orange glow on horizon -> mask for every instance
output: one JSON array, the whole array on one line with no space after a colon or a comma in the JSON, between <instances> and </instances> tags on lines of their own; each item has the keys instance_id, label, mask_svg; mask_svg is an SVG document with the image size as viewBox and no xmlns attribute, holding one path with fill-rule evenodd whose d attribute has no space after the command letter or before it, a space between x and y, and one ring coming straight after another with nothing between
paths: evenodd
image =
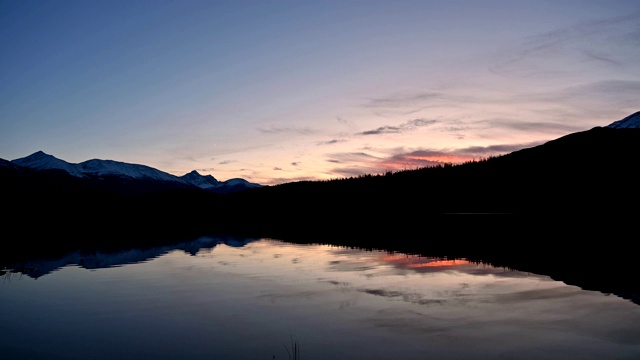
<instances>
[{"instance_id":1,"label":"orange glow on horizon","mask_svg":"<svg viewBox=\"0 0 640 360\"><path fill-rule=\"evenodd\" d=\"M408 158L412 160L423 161L437 162L448 163L456 163L468 161L474 159L472 158L455 155L438 155L436 156L408 156Z\"/></svg>"},{"instance_id":2,"label":"orange glow on horizon","mask_svg":"<svg viewBox=\"0 0 640 360\"><path fill-rule=\"evenodd\" d=\"M413 155L406 155L401 158L394 158L383 161L378 164L388 169L401 169L418 168L449 164L459 164L475 160L476 158L466 156L450 155L443 154L441 155L431 155L427 156Z\"/></svg>"},{"instance_id":3,"label":"orange glow on horizon","mask_svg":"<svg viewBox=\"0 0 640 360\"><path fill-rule=\"evenodd\" d=\"M431 267L446 267L464 265L469 264L470 262L466 260L459 259L457 260L439 260L426 263L423 263L411 264L408 266L412 268Z\"/></svg>"},{"instance_id":4,"label":"orange glow on horizon","mask_svg":"<svg viewBox=\"0 0 640 360\"><path fill-rule=\"evenodd\" d=\"M464 259L446 260L434 258L429 258L417 256L396 254L398 255L391 255L380 258L381 261L393 264L393 265L408 268L442 267L450 267L470 264L470 262Z\"/></svg>"}]
</instances>

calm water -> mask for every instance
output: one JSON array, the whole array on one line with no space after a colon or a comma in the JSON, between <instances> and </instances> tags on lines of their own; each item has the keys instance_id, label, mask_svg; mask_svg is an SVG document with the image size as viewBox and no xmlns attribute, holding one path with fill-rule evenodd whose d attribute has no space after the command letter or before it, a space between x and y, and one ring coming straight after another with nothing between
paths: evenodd
<instances>
[{"instance_id":1,"label":"calm water","mask_svg":"<svg viewBox=\"0 0 640 360\"><path fill-rule=\"evenodd\" d=\"M294 245L268 239L226 242L204 237L197 242L178 247L85 256L74 253L63 259L30 264L29 275L5 274L0 287L0 359L289 359L292 341L299 345L302 359L640 359L640 306L623 299L570 286L543 276L465 262L317 245Z\"/></svg>"}]
</instances>

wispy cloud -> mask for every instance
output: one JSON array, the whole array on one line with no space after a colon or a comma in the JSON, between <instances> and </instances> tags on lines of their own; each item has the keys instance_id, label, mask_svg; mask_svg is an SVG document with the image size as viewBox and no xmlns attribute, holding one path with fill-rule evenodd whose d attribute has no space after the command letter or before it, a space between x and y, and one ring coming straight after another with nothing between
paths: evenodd
<instances>
[{"instance_id":1,"label":"wispy cloud","mask_svg":"<svg viewBox=\"0 0 640 360\"><path fill-rule=\"evenodd\" d=\"M531 142L518 144L500 144L484 147L480 146L452 149L415 149L411 150L399 149L392 150L391 154L383 157L375 156L365 153L341 153L331 154L327 161L341 166L331 170L332 174L349 177L371 174L380 174L391 171L409 170L430 167L446 164L458 164L471 161L484 159L539 145L542 142Z\"/></svg>"},{"instance_id":2,"label":"wispy cloud","mask_svg":"<svg viewBox=\"0 0 640 360\"><path fill-rule=\"evenodd\" d=\"M638 97L640 93L640 80L627 80L613 79L589 82L560 88L543 92L532 92L512 95L508 100L513 103L535 104L542 121L538 124L532 123L524 123L516 121L495 121L494 125L515 128L519 127L523 130L538 128L542 130L574 131L585 130L584 125L594 120L594 125L609 125L596 123L602 119L609 119L622 115L640 110L640 101Z\"/></svg>"},{"instance_id":3,"label":"wispy cloud","mask_svg":"<svg viewBox=\"0 0 640 360\"><path fill-rule=\"evenodd\" d=\"M222 165L230 164L236 162L236 160L222 160L224 161L220 161L219 164Z\"/></svg>"},{"instance_id":4,"label":"wispy cloud","mask_svg":"<svg viewBox=\"0 0 640 360\"><path fill-rule=\"evenodd\" d=\"M568 86L552 91L522 94L513 96L512 99L522 101L526 101L549 102L553 101L557 102L580 101L587 99L591 101L598 101L599 98L606 98L606 101L610 101L614 98L633 99L637 102L640 91L640 80L625 80L614 79L610 80L603 80Z\"/></svg>"},{"instance_id":5,"label":"wispy cloud","mask_svg":"<svg viewBox=\"0 0 640 360\"><path fill-rule=\"evenodd\" d=\"M210 148L204 153L203 153L202 157L207 157L211 162L218 158L224 155L236 154L259 149L266 147L270 145L259 143L261 144L255 143L257 144L246 142L239 142L241 143L228 144L217 146ZM194 157L195 162L200 157ZM213 156L210 155L213 154Z\"/></svg>"},{"instance_id":6,"label":"wispy cloud","mask_svg":"<svg viewBox=\"0 0 640 360\"><path fill-rule=\"evenodd\" d=\"M320 146L325 145L331 145L335 144L342 143L346 142L348 140L342 139L332 139L334 140L324 141L319 142L316 144Z\"/></svg>"},{"instance_id":7,"label":"wispy cloud","mask_svg":"<svg viewBox=\"0 0 640 360\"><path fill-rule=\"evenodd\" d=\"M417 93L397 94L382 98L371 98L362 106L370 108L397 108L397 109L414 107L423 105L426 102L442 98L444 94L437 92L425 92L423 93Z\"/></svg>"},{"instance_id":8,"label":"wispy cloud","mask_svg":"<svg viewBox=\"0 0 640 360\"><path fill-rule=\"evenodd\" d=\"M593 82L582 87L584 89L591 89L599 92L603 94L614 92L616 93L625 92L631 93L633 95L637 96L640 91L640 80L607 80L603 81Z\"/></svg>"},{"instance_id":9,"label":"wispy cloud","mask_svg":"<svg viewBox=\"0 0 640 360\"><path fill-rule=\"evenodd\" d=\"M506 154L515 151L540 145L545 142L529 142L531 143L511 144L505 144L486 146L473 146L464 148L456 149L450 153L462 157L480 159L485 157L498 155L502 154Z\"/></svg>"},{"instance_id":10,"label":"wispy cloud","mask_svg":"<svg viewBox=\"0 0 640 360\"><path fill-rule=\"evenodd\" d=\"M373 167L359 166L352 166L348 167L344 167L332 169L331 174L336 176L334 177L343 177L347 178L352 177L356 177L364 175L375 174L379 174L378 168Z\"/></svg>"},{"instance_id":11,"label":"wispy cloud","mask_svg":"<svg viewBox=\"0 0 640 360\"><path fill-rule=\"evenodd\" d=\"M350 152L348 153L334 153L328 155L329 159L328 161L336 163L350 163L354 162L358 163L363 162L369 162L377 160L378 158L372 155L362 152Z\"/></svg>"},{"instance_id":12,"label":"wispy cloud","mask_svg":"<svg viewBox=\"0 0 640 360\"><path fill-rule=\"evenodd\" d=\"M498 120L487 120L487 123L492 127L498 127L506 129L511 129L526 132L534 131L540 133L548 133L552 134L573 132L583 130L583 128L577 125L570 123L563 123L542 121L538 122L532 121L520 121L514 120L500 119Z\"/></svg>"},{"instance_id":13,"label":"wispy cloud","mask_svg":"<svg viewBox=\"0 0 640 360\"><path fill-rule=\"evenodd\" d=\"M246 168L238 168L240 169L230 170L232 171L227 171L227 173L234 174L234 177L236 177L244 179L248 181L256 181L253 179L255 179L261 175L259 172L254 169Z\"/></svg>"},{"instance_id":14,"label":"wispy cloud","mask_svg":"<svg viewBox=\"0 0 640 360\"><path fill-rule=\"evenodd\" d=\"M374 174L380 174L389 171L394 171L432 166L455 160L461 162L468 159L462 159L458 157L452 157L445 153L433 150L420 150L410 152L398 153L385 157L379 157L364 153L359 152L353 153L343 153L331 154L327 161L332 163L342 165L331 170L331 173L346 177L356 177L361 175Z\"/></svg>"},{"instance_id":15,"label":"wispy cloud","mask_svg":"<svg viewBox=\"0 0 640 360\"><path fill-rule=\"evenodd\" d=\"M378 164L381 168L388 170L396 170L413 169L426 167L430 167L447 163L461 163L472 159L471 157L458 154L454 152L449 152L437 150L433 150L423 149L394 155L380 161Z\"/></svg>"},{"instance_id":16,"label":"wispy cloud","mask_svg":"<svg viewBox=\"0 0 640 360\"><path fill-rule=\"evenodd\" d=\"M500 61L494 66L490 67L490 71L501 74L508 74L520 76L530 76L536 74L551 74L561 71L572 71L566 67L566 62L557 62L561 58L572 58L574 64L581 63L590 63L597 66L616 67L637 66L637 60L640 53L640 30L637 26L640 21L640 11L628 15L591 21L577 24L527 38L518 48L500 54Z\"/></svg>"},{"instance_id":17,"label":"wispy cloud","mask_svg":"<svg viewBox=\"0 0 640 360\"><path fill-rule=\"evenodd\" d=\"M336 120L340 123L344 125L349 125L350 123L350 121L344 118L338 117L336 117Z\"/></svg>"},{"instance_id":18,"label":"wispy cloud","mask_svg":"<svg viewBox=\"0 0 640 360\"><path fill-rule=\"evenodd\" d=\"M397 133L401 132L401 128L398 126L384 126L380 127L376 128L378 129L370 130L359 133L359 135L375 135L393 133Z\"/></svg>"},{"instance_id":19,"label":"wispy cloud","mask_svg":"<svg viewBox=\"0 0 640 360\"><path fill-rule=\"evenodd\" d=\"M372 98L362 105L363 108L371 109L376 115L384 117L389 116L404 116L416 113L425 109L440 106L455 107L459 104L465 102L471 102L475 99L445 91L425 91L423 92L409 92L392 94L386 97Z\"/></svg>"},{"instance_id":20,"label":"wispy cloud","mask_svg":"<svg viewBox=\"0 0 640 360\"><path fill-rule=\"evenodd\" d=\"M418 119L410 120L404 123L397 126L383 126L376 129L361 132L356 135L374 135L394 133L399 133L414 130L415 128L427 126L432 125L438 122L437 120L429 120L420 118L422 119Z\"/></svg>"},{"instance_id":21,"label":"wispy cloud","mask_svg":"<svg viewBox=\"0 0 640 360\"><path fill-rule=\"evenodd\" d=\"M268 127L259 127L257 130L262 133L271 134L276 134L280 133L289 134L294 133L304 135L309 135L318 133L318 130L307 127L287 126L277 126L273 125Z\"/></svg>"},{"instance_id":22,"label":"wispy cloud","mask_svg":"<svg viewBox=\"0 0 640 360\"><path fill-rule=\"evenodd\" d=\"M381 159L375 156L362 152L350 152L348 153L336 153L328 155L327 163L328 162L341 166L330 169L330 174L339 177L355 177L368 174L376 174L378 171L378 163Z\"/></svg>"},{"instance_id":23,"label":"wispy cloud","mask_svg":"<svg viewBox=\"0 0 640 360\"><path fill-rule=\"evenodd\" d=\"M616 59L605 52L600 51L592 49L582 49L580 50L583 54L583 55L592 60L605 63L616 66L620 66L624 64L622 61Z\"/></svg>"}]
</instances>

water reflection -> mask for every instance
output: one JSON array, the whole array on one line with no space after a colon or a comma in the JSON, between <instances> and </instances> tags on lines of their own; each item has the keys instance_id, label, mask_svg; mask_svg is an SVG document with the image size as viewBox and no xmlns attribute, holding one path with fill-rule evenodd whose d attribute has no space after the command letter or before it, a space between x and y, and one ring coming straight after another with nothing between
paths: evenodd
<instances>
[{"instance_id":1,"label":"water reflection","mask_svg":"<svg viewBox=\"0 0 640 360\"><path fill-rule=\"evenodd\" d=\"M191 255L195 255L202 250L211 249L220 244L235 247L240 247L258 239L251 238L223 237L210 237L206 236L189 241L176 243L169 245L127 249L119 251L72 252L58 258L42 258L17 262L11 265L0 274L8 276L12 273L19 273L34 278L38 278L69 265L75 265L87 269L96 269L120 266L148 261L173 251L180 250Z\"/></svg>"},{"instance_id":2,"label":"water reflection","mask_svg":"<svg viewBox=\"0 0 640 360\"><path fill-rule=\"evenodd\" d=\"M4 336L0 338L0 350L6 359L112 359L116 358L191 359L289 359L286 347L293 338L299 343L302 359L392 359L460 358L567 359L640 358L640 307L628 301L566 284L544 276L462 260L450 260L324 245L298 245L267 239L235 239L203 238L174 247L112 253L72 254L56 262L31 262L23 277L13 276L0 287L0 314Z\"/></svg>"}]
</instances>

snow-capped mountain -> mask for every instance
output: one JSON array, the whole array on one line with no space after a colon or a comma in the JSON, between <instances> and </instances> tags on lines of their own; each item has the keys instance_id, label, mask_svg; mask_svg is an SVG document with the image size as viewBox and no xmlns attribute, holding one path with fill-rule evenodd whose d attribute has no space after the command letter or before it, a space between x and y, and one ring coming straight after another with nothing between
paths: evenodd
<instances>
[{"instance_id":1,"label":"snow-capped mountain","mask_svg":"<svg viewBox=\"0 0 640 360\"><path fill-rule=\"evenodd\" d=\"M220 186L220 182L211 175L206 175L204 176L200 174L195 170L192 171L180 177L180 178L186 182L197 186L204 189L212 188Z\"/></svg>"},{"instance_id":2,"label":"snow-capped mountain","mask_svg":"<svg viewBox=\"0 0 640 360\"><path fill-rule=\"evenodd\" d=\"M114 176L128 177L136 179L149 179L167 181L175 181L182 182L182 180L175 176L147 166L107 160L92 159L84 162L75 164L64 161L41 151L38 151L24 158L16 159L12 161L15 164L37 170L45 170L56 169L63 170L76 177L105 176L113 175Z\"/></svg>"},{"instance_id":3,"label":"snow-capped mountain","mask_svg":"<svg viewBox=\"0 0 640 360\"><path fill-rule=\"evenodd\" d=\"M88 174L96 176L105 176L109 175L124 176L140 179L152 179L166 181L176 181L176 176L169 174L147 166L120 162L109 160L103 160L93 159L77 164L82 170L83 175Z\"/></svg>"},{"instance_id":4,"label":"snow-capped mountain","mask_svg":"<svg viewBox=\"0 0 640 360\"><path fill-rule=\"evenodd\" d=\"M195 170L182 176L176 176L145 165L134 164L110 160L93 159L79 163L70 163L42 151L38 151L26 157L12 160L12 164L36 170L62 170L74 177L80 178L103 179L107 178L112 179L117 178L133 180L153 181L167 183L174 183L178 187L195 187L213 192L232 192L254 187L261 187L261 185L249 182L243 179L231 179L222 183L210 175L202 176Z\"/></svg>"},{"instance_id":5,"label":"snow-capped mountain","mask_svg":"<svg viewBox=\"0 0 640 360\"><path fill-rule=\"evenodd\" d=\"M640 111L614 122L605 127L609 128L640 128Z\"/></svg>"},{"instance_id":6,"label":"snow-capped mountain","mask_svg":"<svg viewBox=\"0 0 640 360\"><path fill-rule=\"evenodd\" d=\"M79 164L72 164L40 151L38 151L28 156L10 161L14 164L36 170L45 170L56 169L63 170L76 177L84 177L83 170Z\"/></svg>"},{"instance_id":7,"label":"snow-capped mountain","mask_svg":"<svg viewBox=\"0 0 640 360\"><path fill-rule=\"evenodd\" d=\"M191 172L180 177L185 182L199 187L199 188L214 192L224 193L237 191L249 188L257 188L262 186L258 184L249 182L247 180L239 178L234 178L221 182L210 175L201 175L195 170L191 171Z\"/></svg>"}]
</instances>

